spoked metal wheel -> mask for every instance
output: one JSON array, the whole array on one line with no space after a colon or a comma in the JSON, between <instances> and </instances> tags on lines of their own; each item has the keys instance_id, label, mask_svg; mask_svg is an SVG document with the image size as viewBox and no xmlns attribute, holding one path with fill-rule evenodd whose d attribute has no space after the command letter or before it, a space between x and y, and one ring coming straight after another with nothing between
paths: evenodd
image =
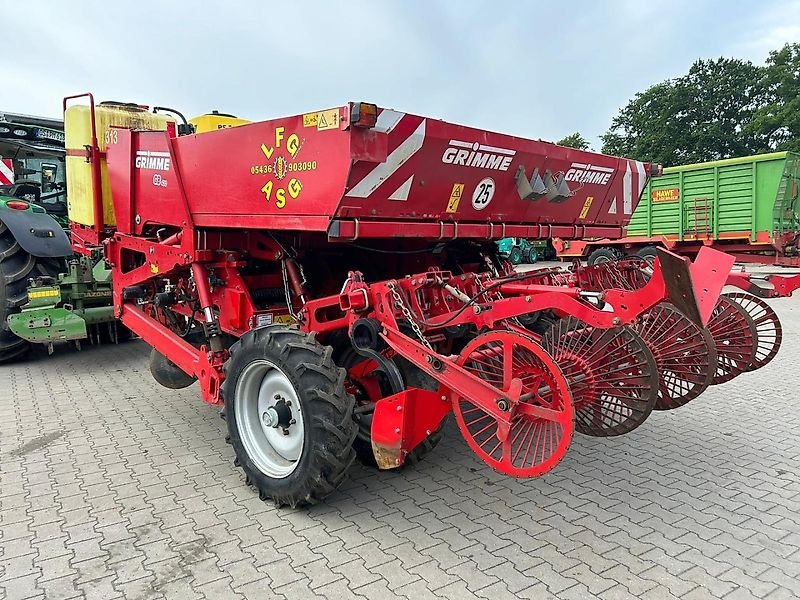
<instances>
[{"instance_id":1,"label":"spoked metal wheel","mask_svg":"<svg viewBox=\"0 0 800 600\"><path fill-rule=\"evenodd\" d=\"M767 302L757 296L740 292L722 294L741 306L749 315L753 321L757 331L757 344L754 358L744 371L753 371L766 365L778 354L782 341L782 329L780 321L777 315Z\"/></svg>"},{"instance_id":2,"label":"spoked metal wheel","mask_svg":"<svg viewBox=\"0 0 800 600\"><path fill-rule=\"evenodd\" d=\"M542 347L531 339L512 332L494 331L476 337L464 348L457 361L464 369L497 389L499 406L503 396L513 399L507 410L510 426L504 424L468 398L454 398L453 406L456 420L465 440L481 459L498 471L517 477L532 477L542 475L556 466L564 456L570 444L574 428L574 419L572 399L567 382L554 360Z\"/></svg>"},{"instance_id":3,"label":"spoked metal wheel","mask_svg":"<svg viewBox=\"0 0 800 600\"><path fill-rule=\"evenodd\" d=\"M713 311L707 327L714 341L718 357L717 368L711 384L716 385L730 380L746 371L756 357L757 343L757 330L754 322L745 309L736 302L723 295L719 299Z\"/></svg>"},{"instance_id":4,"label":"spoked metal wheel","mask_svg":"<svg viewBox=\"0 0 800 600\"><path fill-rule=\"evenodd\" d=\"M284 478L296 469L303 450L305 429L301 404L292 384L284 372L268 360L258 360L249 364L241 374L237 383L235 397L235 414L242 442L249 456L262 473L274 478Z\"/></svg>"},{"instance_id":5,"label":"spoked metal wheel","mask_svg":"<svg viewBox=\"0 0 800 600\"><path fill-rule=\"evenodd\" d=\"M714 342L709 332L696 325L671 304L660 303L644 315L633 325L647 345L655 358L659 378L658 387L658 397L655 404L655 410L669 410L681 407L698 396L711 385L717 365L717 356Z\"/></svg>"},{"instance_id":6,"label":"spoked metal wheel","mask_svg":"<svg viewBox=\"0 0 800 600\"><path fill-rule=\"evenodd\" d=\"M569 384L575 406L576 430L586 435L601 437L625 434L633 430L645 421L654 407L658 393L658 374L655 359L639 335L627 327L602 330L588 325L571 317L556 322L543 336L542 345L555 358Z\"/></svg>"}]
</instances>

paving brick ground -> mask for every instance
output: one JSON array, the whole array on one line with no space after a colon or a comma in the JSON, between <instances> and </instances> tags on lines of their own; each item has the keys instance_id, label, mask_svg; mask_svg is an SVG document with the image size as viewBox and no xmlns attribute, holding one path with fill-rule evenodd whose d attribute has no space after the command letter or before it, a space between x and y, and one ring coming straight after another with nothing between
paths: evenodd
<instances>
[{"instance_id":1,"label":"paving brick ground","mask_svg":"<svg viewBox=\"0 0 800 600\"><path fill-rule=\"evenodd\" d=\"M554 472L539 480L515 480L496 474L473 457L451 424L446 442L421 464L403 473L376 473L357 466L345 486L325 504L303 511L279 510L261 502L232 464L232 450L224 442L224 424L213 407L202 404L196 388L169 392L153 382L146 368L147 347L141 342L76 352L61 350L52 357L0 369L0 600L89 598L142 600L160 598L488 598L684 598L797 598L800 594L800 298L772 301L784 324L784 347L768 367L713 389L679 411L655 414L633 434L609 441L577 437L566 459Z\"/></svg>"}]
</instances>

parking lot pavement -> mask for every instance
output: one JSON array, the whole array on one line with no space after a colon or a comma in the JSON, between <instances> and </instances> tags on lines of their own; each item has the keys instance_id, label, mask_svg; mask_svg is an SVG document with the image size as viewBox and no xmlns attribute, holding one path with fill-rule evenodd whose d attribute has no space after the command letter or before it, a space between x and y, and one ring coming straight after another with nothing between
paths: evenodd
<instances>
[{"instance_id":1,"label":"parking lot pavement","mask_svg":"<svg viewBox=\"0 0 800 600\"><path fill-rule=\"evenodd\" d=\"M800 298L773 300L784 326L784 347L771 365L712 389L679 411L653 414L637 432L615 439L576 438L566 459L554 472L537 480L515 480L495 473L474 457L451 423L446 441L422 463L403 472L376 472L356 466L349 481L325 503L307 510L280 510L261 502L232 463L232 451L224 441L225 428L216 408L203 404L195 387L175 392L158 387L146 369L147 346L140 342L75 352L61 349L52 357L0 368L0 600L27 598L67 599L242 598L511 598L795 598L800 596L800 415L798 404L800 381Z\"/></svg>"}]
</instances>

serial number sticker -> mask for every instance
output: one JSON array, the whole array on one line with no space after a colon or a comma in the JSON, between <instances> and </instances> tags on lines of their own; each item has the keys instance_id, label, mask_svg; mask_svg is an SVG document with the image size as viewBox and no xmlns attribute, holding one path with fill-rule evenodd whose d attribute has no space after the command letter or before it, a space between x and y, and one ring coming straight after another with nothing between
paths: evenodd
<instances>
[{"instance_id":1,"label":"serial number sticker","mask_svg":"<svg viewBox=\"0 0 800 600\"><path fill-rule=\"evenodd\" d=\"M588 213L593 201L593 196L588 196L585 201L583 206L580 212L579 217L580 219L584 219Z\"/></svg>"},{"instance_id":2,"label":"serial number sticker","mask_svg":"<svg viewBox=\"0 0 800 600\"><path fill-rule=\"evenodd\" d=\"M273 316L270 312L266 314L256 314L256 327L259 327L271 325L273 322Z\"/></svg>"},{"instance_id":3,"label":"serial number sticker","mask_svg":"<svg viewBox=\"0 0 800 600\"><path fill-rule=\"evenodd\" d=\"M303 127L314 127L320 131L339 128L339 109L330 109L332 110L322 111L314 113L308 113L303 115Z\"/></svg>"},{"instance_id":4,"label":"serial number sticker","mask_svg":"<svg viewBox=\"0 0 800 600\"><path fill-rule=\"evenodd\" d=\"M461 198L463 194L464 184L462 183L455 183L453 186L446 210L447 213L455 213L458 209L459 204Z\"/></svg>"},{"instance_id":5,"label":"serial number sticker","mask_svg":"<svg viewBox=\"0 0 800 600\"><path fill-rule=\"evenodd\" d=\"M283 162L278 165L279 169L276 169L276 164L263 164L251 165L250 171L252 175L261 174L270 174L277 173L279 179L285 178L285 172L295 172L312 171L317 169L317 161L298 161L294 162Z\"/></svg>"}]
</instances>

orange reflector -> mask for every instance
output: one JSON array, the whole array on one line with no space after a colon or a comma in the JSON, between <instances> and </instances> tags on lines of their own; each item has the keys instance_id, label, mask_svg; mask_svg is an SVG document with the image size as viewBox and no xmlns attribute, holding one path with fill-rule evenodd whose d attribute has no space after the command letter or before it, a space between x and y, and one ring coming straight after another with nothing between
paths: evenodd
<instances>
[{"instance_id":1,"label":"orange reflector","mask_svg":"<svg viewBox=\"0 0 800 600\"><path fill-rule=\"evenodd\" d=\"M352 125L359 127L366 128L374 127L377 121L378 110L376 105L362 102L354 103L351 117L352 119Z\"/></svg>"},{"instance_id":2,"label":"orange reflector","mask_svg":"<svg viewBox=\"0 0 800 600\"><path fill-rule=\"evenodd\" d=\"M14 200L6 203L6 207L17 210L29 210L29 203L25 201L18 200Z\"/></svg>"}]
</instances>

